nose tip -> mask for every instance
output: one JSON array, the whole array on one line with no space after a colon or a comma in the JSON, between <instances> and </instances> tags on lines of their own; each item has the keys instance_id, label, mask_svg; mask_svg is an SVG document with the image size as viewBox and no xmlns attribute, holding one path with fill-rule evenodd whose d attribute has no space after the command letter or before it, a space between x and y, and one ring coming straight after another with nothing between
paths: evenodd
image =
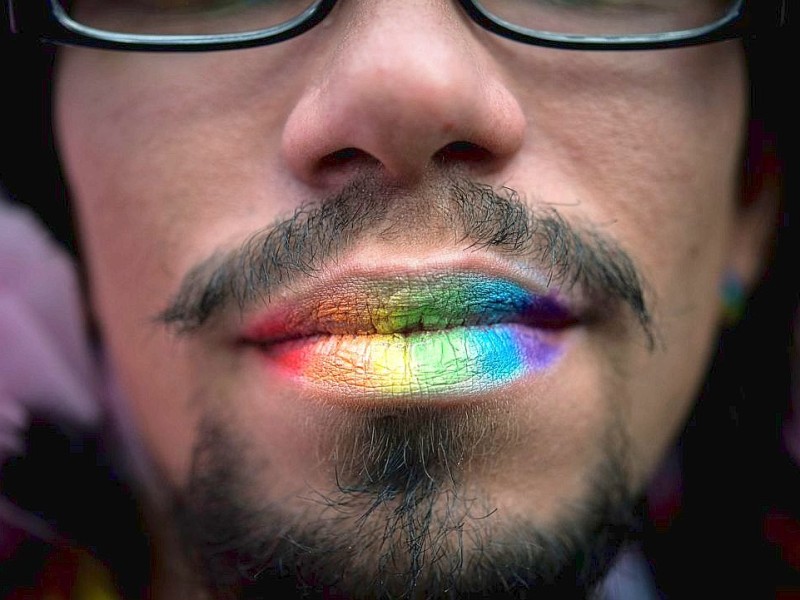
<instances>
[{"instance_id":1,"label":"nose tip","mask_svg":"<svg viewBox=\"0 0 800 600\"><path fill-rule=\"evenodd\" d=\"M512 93L476 56L476 42L453 28L441 24L418 27L393 20L390 27L364 19L364 26L349 35L329 60L317 83L305 91L290 114L282 135L282 150L285 160L296 175L305 181L316 184L365 166L378 169L388 178L401 181L417 179L430 168L454 163L485 166L502 163L521 146L524 128L524 116Z\"/></svg>"}]
</instances>

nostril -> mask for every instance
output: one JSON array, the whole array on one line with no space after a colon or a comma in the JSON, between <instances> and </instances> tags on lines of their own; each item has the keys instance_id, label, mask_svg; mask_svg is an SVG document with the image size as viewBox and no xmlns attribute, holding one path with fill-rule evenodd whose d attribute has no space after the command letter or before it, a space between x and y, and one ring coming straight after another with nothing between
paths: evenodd
<instances>
[{"instance_id":1,"label":"nostril","mask_svg":"<svg viewBox=\"0 0 800 600\"><path fill-rule=\"evenodd\" d=\"M355 147L347 147L328 154L321 158L319 162L319 167L323 170L335 170L344 167L352 167L363 166L367 164L373 164L378 161L368 153Z\"/></svg>"},{"instance_id":2,"label":"nostril","mask_svg":"<svg viewBox=\"0 0 800 600\"><path fill-rule=\"evenodd\" d=\"M450 164L460 162L484 162L492 159L492 153L479 145L466 141L456 141L448 144L439 150L435 155L435 159L442 164Z\"/></svg>"}]
</instances>

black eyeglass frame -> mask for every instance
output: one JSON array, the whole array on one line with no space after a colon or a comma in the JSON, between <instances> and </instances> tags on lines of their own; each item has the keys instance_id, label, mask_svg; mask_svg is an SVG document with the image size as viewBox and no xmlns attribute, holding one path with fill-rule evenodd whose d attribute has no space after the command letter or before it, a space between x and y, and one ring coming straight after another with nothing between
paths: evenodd
<instances>
[{"instance_id":1,"label":"black eyeglass frame","mask_svg":"<svg viewBox=\"0 0 800 600\"><path fill-rule=\"evenodd\" d=\"M302 34L321 22L335 6L337 0L319 0L295 18L276 26L260 30L238 33L206 35L158 35L117 33L97 29L80 24L72 20L56 0L0 0L6 3L9 28L13 34L29 37L33 36L45 42L115 50L135 51L189 52L251 48L282 42ZM502 37L530 45L573 50L647 50L673 48L704 44L730 39L760 35L777 29L787 23L787 0L742 0L718 21L707 26L676 32L615 36L589 36L552 33L526 29L507 22L489 13L473 0L457 0L473 21L483 28Z\"/></svg>"}]
</instances>

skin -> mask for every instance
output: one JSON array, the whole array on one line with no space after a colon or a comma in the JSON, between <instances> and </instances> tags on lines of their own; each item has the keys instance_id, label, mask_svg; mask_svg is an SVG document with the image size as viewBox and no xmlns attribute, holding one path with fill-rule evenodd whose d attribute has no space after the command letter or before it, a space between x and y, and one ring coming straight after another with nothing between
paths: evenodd
<instances>
[{"instance_id":1,"label":"skin","mask_svg":"<svg viewBox=\"0 0 800 600\"><path fill-rule=\"evenodd\" d=\"M641 489L677 434L702 381L722 317L718 289L726 271L735 271L749 286L757 276L775 202L767 190L742 190L742 156L747 138L747 82L742 49L737 42L665 51L621 53L566 52L518 45L479 29L452 3L410 1L388 3L342 2L321 26L291 41L274 46L228 53L154 55L64 48L59 55L55 109L59 146L75 203L89 276L92 306L114 369L136 417L136 428L166 481L177 489L186 482L200 419L210 410L219 411L248 443L256 469L248 493L283 504L289 517L310 509L303 495L310 487L330 488L333 474L320 462L317 438L330 427L330 407L304 397L293 384L266 376L256 356L228 344L234 323L182 338L154 321L190 268L221 248L230 248L302 204L323 199L360 173L393 184L411 210L450 168L484 183L516 189L529 206L554 205L565 220L598 229L628 252L643 275L658 342L651 349L632 315L620 311L569 331L565 354L552 369L503 391L522 442L500 451L492 468L471 473L470 481L498 511L492 523L505 527L524 515L546 524L558 520L562 505L582 496L611 421L619 420L628 440L629 486ZM435 256L463 257L467 251L422 228L385 240L364 240L346 258L354 264L385 265L390 259L423 266ZM332 161L337 150L359 150ZM470 142L468 150L456 150L453 142Z\"/></svg>"}]
</instances>

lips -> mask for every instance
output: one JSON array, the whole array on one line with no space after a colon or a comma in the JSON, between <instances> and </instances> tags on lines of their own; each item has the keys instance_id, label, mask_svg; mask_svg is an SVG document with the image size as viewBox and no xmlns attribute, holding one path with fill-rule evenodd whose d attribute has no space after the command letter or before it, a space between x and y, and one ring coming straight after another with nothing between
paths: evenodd
<instances>
[{"instance_id":1,"label":"lips","mask_svg":"<svg viewBox=\"0 0 800 600\"><path fill-rule=\"evenodd\" d=\"M577 321L564 305L552 296L535 293L510 280L471 272L447 272L416 276L406 275L378 278L355 276L331 283L269 312L245 330L244 343L257 347L270 366L302 384L354 395L426 397L488 391L550 367L563 352L558 333Z\"/></svg>"}]
</instances>

